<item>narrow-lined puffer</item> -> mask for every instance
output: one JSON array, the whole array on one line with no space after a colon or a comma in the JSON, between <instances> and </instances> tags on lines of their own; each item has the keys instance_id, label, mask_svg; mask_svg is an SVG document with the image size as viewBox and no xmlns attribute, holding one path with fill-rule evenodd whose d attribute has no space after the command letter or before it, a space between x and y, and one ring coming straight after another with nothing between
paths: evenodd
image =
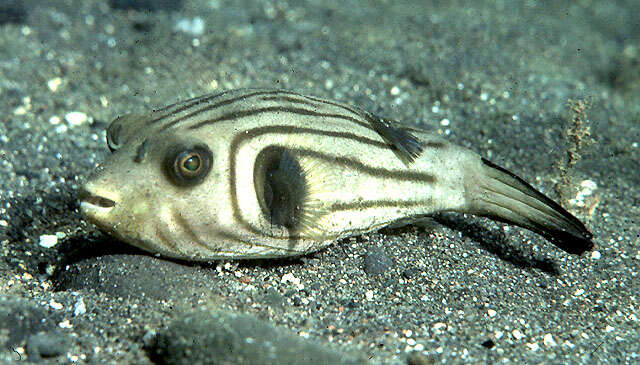
<instances>
[{"instance_id":1,"label":"narrow-lined puffer","mask_svg":"<svg viewBox=\"0 0 640 365\"><path fill-rule=\"evenodd\" d=\"M361 109L340 103L281 90L244 89L197 97L165 107L144 115L125 115L114 120L107 129L107 143L112 153L88 180L80 194L81 210L91 222L123 241L153 253L188 260L235 259L297 256L318 250L341 238L375 230L391 224L408 223L434 212L453 211L485 216L529 229L540 234L566 252L580 254L592 248L591 234L578 219L518 177L466 149L449 143L438 136L402 126Z\"/></svg>"}]
</instances>

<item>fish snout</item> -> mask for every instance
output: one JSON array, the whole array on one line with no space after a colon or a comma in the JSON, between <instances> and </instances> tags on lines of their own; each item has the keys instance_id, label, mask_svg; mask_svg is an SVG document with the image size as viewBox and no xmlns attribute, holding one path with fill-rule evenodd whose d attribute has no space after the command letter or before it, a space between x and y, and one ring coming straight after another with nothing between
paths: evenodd
<instances>
[{"instance_id":1,"label":"fish snout","mask_svg":"<svg viewBox=\"0 0 640 365\"><path fill-rule=\"evenodd\" d=\"M101 189L97 186L89 182L81 188L78 194L78 198L80 205L80 209L84 215L93 220L103 220L111 212L118 202L118 197L114 193Z\"/></svg>"}]
</instances>

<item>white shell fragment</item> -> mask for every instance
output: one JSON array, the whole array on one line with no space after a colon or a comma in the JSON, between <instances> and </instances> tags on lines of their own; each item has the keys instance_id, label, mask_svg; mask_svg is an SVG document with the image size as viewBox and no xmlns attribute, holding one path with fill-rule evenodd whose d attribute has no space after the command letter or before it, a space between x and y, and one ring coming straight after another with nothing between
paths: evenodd
<instances>
[{"instance_id":1,"label":"white shell fragment","mask_svg":"<svg viewBox=\"0 0 640 365\"><path fill-rule=\"evenodd\" d=\"M88 117L85 113L76 111L72 111L74 112L70 112L65 115L65 119L70 125L75 126L81 125L87 122L88 121Z\"/></svg>"},{"instance_id":2,"label":"white shell fragment","mask_svg":"<svg viewBox=\"0 0 640 365\"><path fill-rule=\"evenodd\" d=\"M50 248L54 247L58 242L58 237L55 235L41 235L39 238L39 244L41 247Z\"/></svg>"}]
</instances>

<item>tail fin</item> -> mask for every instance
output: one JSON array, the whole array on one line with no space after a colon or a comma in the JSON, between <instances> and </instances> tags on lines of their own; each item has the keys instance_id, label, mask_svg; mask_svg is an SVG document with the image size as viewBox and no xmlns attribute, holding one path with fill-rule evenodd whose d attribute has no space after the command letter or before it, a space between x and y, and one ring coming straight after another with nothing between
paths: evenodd
<instances>
[{"instance_id":1,"label":"tail fin","mask_svg":"<svg viewBox=\"0 0 640 365\"><path fill-rule=\"evenodd\" d=\"M543 236L559 248L569 253L579 255L593 248L592 235L578 219L552 200L512 173L482 158L484 176L474 183L475 192L469 201L470 213L517 225L535 232Z\"/></svg>"}]
</instances>

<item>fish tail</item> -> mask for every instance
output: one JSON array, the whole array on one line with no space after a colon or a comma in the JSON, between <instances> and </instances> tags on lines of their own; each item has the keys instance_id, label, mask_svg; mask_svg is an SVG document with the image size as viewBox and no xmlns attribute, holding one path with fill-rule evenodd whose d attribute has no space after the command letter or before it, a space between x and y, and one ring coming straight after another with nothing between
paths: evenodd
<instances>
[{"instance_id":1,"label":"fish tail","mask_svg":"<svg viewBox=\"0 0 640 365\"><path fill-rule=\"evenodd\" d=\"M470 213L523 227L541 235L561 249L569 253L579 255L593 248L592 235L578 219L555 202L512 173L482 158L481 172L479 178L473 180L467 190L473 192L467 200Z\"/></svg>"}]
</instances>

